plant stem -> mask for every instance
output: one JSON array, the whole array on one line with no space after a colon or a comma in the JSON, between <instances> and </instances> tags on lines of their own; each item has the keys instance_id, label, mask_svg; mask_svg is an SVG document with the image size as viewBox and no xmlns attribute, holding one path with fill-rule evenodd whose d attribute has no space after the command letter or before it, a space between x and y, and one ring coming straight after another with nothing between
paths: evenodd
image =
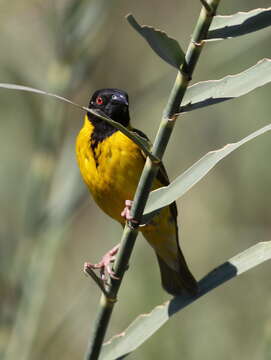
<instances>
[{"instance_id":1,"label":"plant stem","mask_svg":"<svg viewBox=\"0 0 271 360\"><path fill-rule=\"evenodd\" d=\"M152 152L154 156L162 159L164 153L174 127L177 118L179 114L181 102L183 98L196 65L200 54L212 20L220 0L212 0L207 4L210 6L203 6L200 13L194 32L186 53L185 62L179 71L169 97L168 102L165 108L162 120L152 148ZM96 323L93 336L86 354L86 360L94 360L98 359L116 299L117 294L125 271L128 265L138 232L138 226L130 223L127 223L124 229L118 254L114 266L114 270L119 280L112 279L108 289L108 297L102 295L99 312ZM152 185L159 169L159 164L154 162L147 158L135 195L133 205L131 211L132 217L140 222Z\"/></svg>"},{"instance_id":2,"label":"plant stem","mask_svg":"<svg viewBox=\"0 0 271 360\"><path fill-rule=\"evenodd\" d=\"M90 360L98 359L101 349L102 344L104 339L105 333L107 329L114 305L117 300L116 298L119 288L121 284L121 280L128 265L127 259L129 259L137 236L138 230L135 228L131 228L127 224L124 229L121 241L121 246L119 250L118 256L115 262L114 267L115 274L120 280L111 279L111 283L108 289L108 296L102 295L100 302L100 307L98 315L96 320L96 324L94 332L86 355L86 359L92 359Z\"/></svg>"}]
</instances>

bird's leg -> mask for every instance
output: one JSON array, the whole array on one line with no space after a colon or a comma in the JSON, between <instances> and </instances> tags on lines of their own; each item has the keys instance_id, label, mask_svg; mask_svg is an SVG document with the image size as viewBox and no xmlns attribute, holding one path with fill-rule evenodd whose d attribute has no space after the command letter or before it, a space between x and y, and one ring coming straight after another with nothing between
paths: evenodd
<instances>
[{"instance_id":1,"label":"bird's leg","mask_svg":"<svg viewBox=\"0 0 271 360\"><path fill-rule=\"evenodd\" d=\"M131 222L135 224L136 224L140 223L135 219L132 217L131 212L131 208L133 204L133 201L131 200L126 200L125 203L125 207L123 211L121 212L121 216L125 218L126 220Z\"/></svg>"},{"instance_id":2,"label":"bird's leg","mask_svg":"<svg viewBox=\"0 0 271 360\"><path fill-rule=\"evenodd\" d=\"M119 249L120 244L118 244L105 254L102 258L100 262L96 264L92 264L87 262L84 265L84 271L85 273L87 268L95 269L99 269L100 271L102 280L106 281L108 276L109 277L110 277L117 280L120 278L116 277L114 272L111 268L111 263L115 261L116 255Z\"/></svg>"}]
</instances>

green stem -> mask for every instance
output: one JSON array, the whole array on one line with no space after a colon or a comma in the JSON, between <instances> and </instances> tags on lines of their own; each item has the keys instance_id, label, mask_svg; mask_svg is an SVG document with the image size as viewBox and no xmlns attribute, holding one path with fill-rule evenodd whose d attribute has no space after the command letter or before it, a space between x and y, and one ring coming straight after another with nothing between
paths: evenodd
<instances>
[{"instance_id":1,"label":"green stem","mask_svg":"<svg viewBox=\"0 0 271 360\"><path fill-rule=\"evenodd\" d=\"M117 301L116 297L125 271L126 271L128 264L127 258L129 260L137 236L138 230L137 228L130 228L127 223L122 234L121 244L116 261L115 260L114 269L115 273L119 280L112 279L108 290L108 294L106 297L103 293L100 302L100 307L98 315L96 321L95 329L88 348L86 355L86 359L96 360L99 356L106 331L108 326L115 302Z\"/></svg>"},{"instance_id":2,"label":"green stem","mask_svg":"<svg viewBox=\"0 0 271 360\"><path fill-rule=\"evenodd\" d=\"M198 60L200 54L212 20L220 0L212 0L208 3L210 7L206 6L202 7L196 26L186 53L185 63L178 73L169 97L158 132L156 136L152 150L152 154L156 157L162 159L164 153L178 116L181 103ZM114 265L114 270L119 280L112 279L108 289L109 296L105 297L103 296L93 336L86 355L86 360L94 360L98 359L102 345L109 322L119 288L121 284L124 273L128 266L129 260L134 246L138 231L137 226L130 224L126 224L121 241L120 248L116 261ZM131 212L134 219L141 220L148 197L151 190L153 181L155 178L159 169L159 165L147 158L136 192Z\"/></svg>"},{"instance_id":3,"label":"green stem","mask_svg":"<svg viewBox=\"0 0 271 360\"><path fill-rule=\"evenodd\" d=\"M90 358L93 359L98 359L100 353L103 340L104 339L108 324L110 320L113 308L114 303L113 301L109 301L107 297L106 298L104 294L102 294L100 301L100 310L97 317L95 327L95 331L87 353L91 353ZM88 356L87 354L87 358L89 358Z\"/></svg>"}]
</instances>

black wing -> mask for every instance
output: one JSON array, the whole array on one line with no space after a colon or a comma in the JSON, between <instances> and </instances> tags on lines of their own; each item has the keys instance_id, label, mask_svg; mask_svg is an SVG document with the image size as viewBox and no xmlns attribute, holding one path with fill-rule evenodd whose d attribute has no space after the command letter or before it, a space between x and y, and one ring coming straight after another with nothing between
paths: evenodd
<instances>
[{"instance_id":1,"label":"black wing","mask_svg":"<svg viewBox=\"0 0 271 360\"><path fill-rule=\"evenodd\" d=\"M164 163L161 163L157 174L157 178L161 183L164 186L168 186L170 183L166 170L163 164ZM173 203L169 205L171 213L175 220L177 221L178 212L177 209L176 202L173 202ZM149 138L141 131L137 129L133 128L129 129L150 142ZM146 156L142 150L142 154L146 159Z\"/></svg>"}]
</instances>

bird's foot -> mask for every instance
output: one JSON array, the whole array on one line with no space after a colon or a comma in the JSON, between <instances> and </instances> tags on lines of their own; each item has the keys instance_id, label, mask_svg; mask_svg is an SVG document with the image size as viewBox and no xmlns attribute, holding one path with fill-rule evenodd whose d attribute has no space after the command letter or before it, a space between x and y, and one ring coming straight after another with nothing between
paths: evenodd
<instances>
[{"instance_id":1,"label":"bird's foot","mask_svg":"<svg viewBox=\"0 0 271 360\"><path fill-rule=\"evenodd\" d=\"M115 274L111 267L111 263L115 262L116 255L119 249L120 244L118 244L104 255L99 263L95 264L93 264L86 262L84 265L84 272L87 273L87 269L89 268L92 270L100 269L101 279L105 282L107 282L108 278L112 278L116 280L120 280L119 279Z\"/></svg>"},{"instance_id":2,"label":"bird's foot","mask_svg":"<svg viewBox=\"0 0 271 360\"><path fill-rule=\"evenodd\" d=\"M128 222L129 221L134 224L137 225L139 224L139 221L133 218L131 214L131 208L133 204L133 201L131 200L126 200L125 203L125 207L123 211L121 212L121 216L125 218Z\"/></svg>"}]
</instances>

